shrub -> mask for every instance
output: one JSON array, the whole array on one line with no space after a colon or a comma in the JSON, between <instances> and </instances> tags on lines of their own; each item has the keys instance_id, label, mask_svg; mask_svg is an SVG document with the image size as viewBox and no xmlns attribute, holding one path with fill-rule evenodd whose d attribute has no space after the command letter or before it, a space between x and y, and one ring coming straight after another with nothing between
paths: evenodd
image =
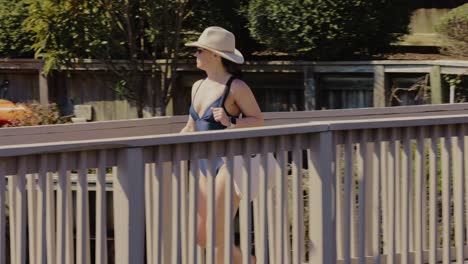
<instances>
[{"instance_id":1,"label":"shrub","mask_svg":"<svg viewBox=\"0 0 468 264\"><path fill-rule=\"evenodd\" d=\"M32 57L33 52L31 48L32 40L32 34L23 30L22 24L24 20L28 15L28 10L25 1L0 0L0 4L2 8L0 8L0 57Z\"/></svg>"},{"instance_id":2,"label":"shrub","mask_svg":"<svg viewBox=\"0 0 468 264\"><path fill-rule=\"evenodd\" d=\"M411 9L407 0L385 0L333 1L311 0L251 0L243 11L249 22L249 28L252 35L257 41L261 42L271 49L305 56L315 59L341 59L353 57L354 53L365 54L373 54L384 51L400 36L408 31L408 27Z\"/></svg>"},{"instance_id":3,"label":"shrub","mask_svg":"<svg viewBox=\"0 0 468 264\"><path fill-rule=\"evenodd\" d=\"M441 20L437 26L436 31L445 36L443 47L442 51L451 55L466 57L468 57L468 4L465 4L454 9L441 18Z\"/></svg>"},{"instance_id":4,"label":"shrub","mask_svg":"<svg viewBox=\"0 0 468 264\"><path fill-rule=\"evenodd\" d=\"M40 125L45 125L66 123L69 122L66 118L60 116L58 108L56 104L51 104L44 106L35 102L31 102L23 104L29 111L14 114L12 120L11 118L10 123L5 126L8 127L33 126Z\"/></svg>"}]
</instances>

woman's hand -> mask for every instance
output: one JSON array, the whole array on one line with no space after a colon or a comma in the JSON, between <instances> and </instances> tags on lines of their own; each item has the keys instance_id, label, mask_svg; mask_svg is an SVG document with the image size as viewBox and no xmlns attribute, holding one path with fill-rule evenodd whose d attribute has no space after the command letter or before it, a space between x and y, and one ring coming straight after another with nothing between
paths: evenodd
<instances>
[{"instance_id":1,"label":"woman's hand","mask_svg":"<svg viewBox=\"0 0 468 264\"><path fill-rule=\"evenodd\" d=\"M212 107L211 109L215 120L225 126L228 127L231 125L230 119L223 108L219 107Z\"/></svg>"}]
</instances>

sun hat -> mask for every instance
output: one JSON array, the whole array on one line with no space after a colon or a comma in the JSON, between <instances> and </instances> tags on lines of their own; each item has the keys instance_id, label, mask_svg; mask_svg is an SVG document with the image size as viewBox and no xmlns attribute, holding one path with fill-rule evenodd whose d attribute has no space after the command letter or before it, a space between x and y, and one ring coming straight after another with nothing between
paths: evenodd
<instances>
[{"instance_id":1,"label":"sun hat","mask_svg":"<svg viewBox=\"0 0 468 264\"><path fill-rule=\"evenodd\" d=\"M235 39L234 34L221 27L212 26L205 29L200 36L196 42L187 43L184 45L191 47L197 47L205 49L210 51L226 59L238 64L242 64L244 61L243 55L235 47Z\"/></svg>"}]
</instances>

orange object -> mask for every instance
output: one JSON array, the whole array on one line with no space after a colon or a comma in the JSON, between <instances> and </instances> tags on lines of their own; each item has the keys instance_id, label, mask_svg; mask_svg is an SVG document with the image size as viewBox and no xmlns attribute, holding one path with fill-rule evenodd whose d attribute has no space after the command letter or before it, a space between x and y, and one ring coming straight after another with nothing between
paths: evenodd
<instances>
[{"instance_id":1,"label":"orange object","mask_svg":"<svg viewBox=\"0 0 468 264\"><path fill-rule=\"evenodd\" d=\"M14 119L19 118L20 118L30 111L26 107L22 105L18 105L10 101L2 99L0 99L0 119L2 123L10 123L8 122Z\"/></svg>"}]
</instances>

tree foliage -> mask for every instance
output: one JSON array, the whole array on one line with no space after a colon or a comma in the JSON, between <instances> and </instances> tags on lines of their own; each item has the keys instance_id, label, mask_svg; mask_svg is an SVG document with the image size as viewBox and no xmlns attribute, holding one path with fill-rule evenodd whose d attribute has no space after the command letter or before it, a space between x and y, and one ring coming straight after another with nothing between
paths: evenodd
<instances>
[{"instance_id":1,"label":"tree foliage","mask_svg":"<svg viewBox=\"0 0 468 264\"><path fill-rule=\"evenodd\" d=\"M0 0L0 22L0 57L31 57L32 55L31 47L32 41L32 34L24 30L22 23L28 15L27 5L25 1L3 0Z\"/></svg>"},{"instance_id":2,"label":"tree foliage","mask_svg":"<svg viewBox=\"0 0 468 264\"><path fill-rule=\"evenodd\" d=\"M330 0L251 0L243 10L248 19L250 32L255 39L273 50L283 51L294 54L303 55L316 59L337 59L350 58L354 53L365 54L373 54L384 50L403 33L407 32L411 8L406 0L346 0L342 1Z\"/></svg>"},{"instance_id":3,"label":"tree foliage","mask_svg":"<svg viewBox=\"0 0 468 264\"><path fill-rule=\"evenodd\" d=\"M184 52L182 44L190 39L196 38L204 27L215 24L228 27L233 25L229 19L223 19L223 1L219 0L157 0L91 0L87 1L73 0L29 0L29 16L25 21L26 29L34 33L35 39L33 46L36 57L45 60L45 71L69 67L86 58L97 60L103 63L115 77L114 89L125 98L136 103L138 116L142 117L145 100L148 96L145 86L149 78L159 78L158 73L162 74L160 91L158 91L157 113L164 116L166 105L176 93L175 81L177 77L176 66L180 57ZM151 73L148 77L147 68L151 68ZM125 64L116 61L125 60Z\"/></svg>"},{"instance_id":4,"label":"tree foliage","mask_svg":"<svg viewBox=\"0 0 468 264\"><path fill-rule=\"evenodd\" d=\"M449 54L457 56L468 57L468 4L465 4L452 10L443 17L442 18L436 28L438 32L445 36L444 45L444 51Z\"/></svg>"}]
</instances>

